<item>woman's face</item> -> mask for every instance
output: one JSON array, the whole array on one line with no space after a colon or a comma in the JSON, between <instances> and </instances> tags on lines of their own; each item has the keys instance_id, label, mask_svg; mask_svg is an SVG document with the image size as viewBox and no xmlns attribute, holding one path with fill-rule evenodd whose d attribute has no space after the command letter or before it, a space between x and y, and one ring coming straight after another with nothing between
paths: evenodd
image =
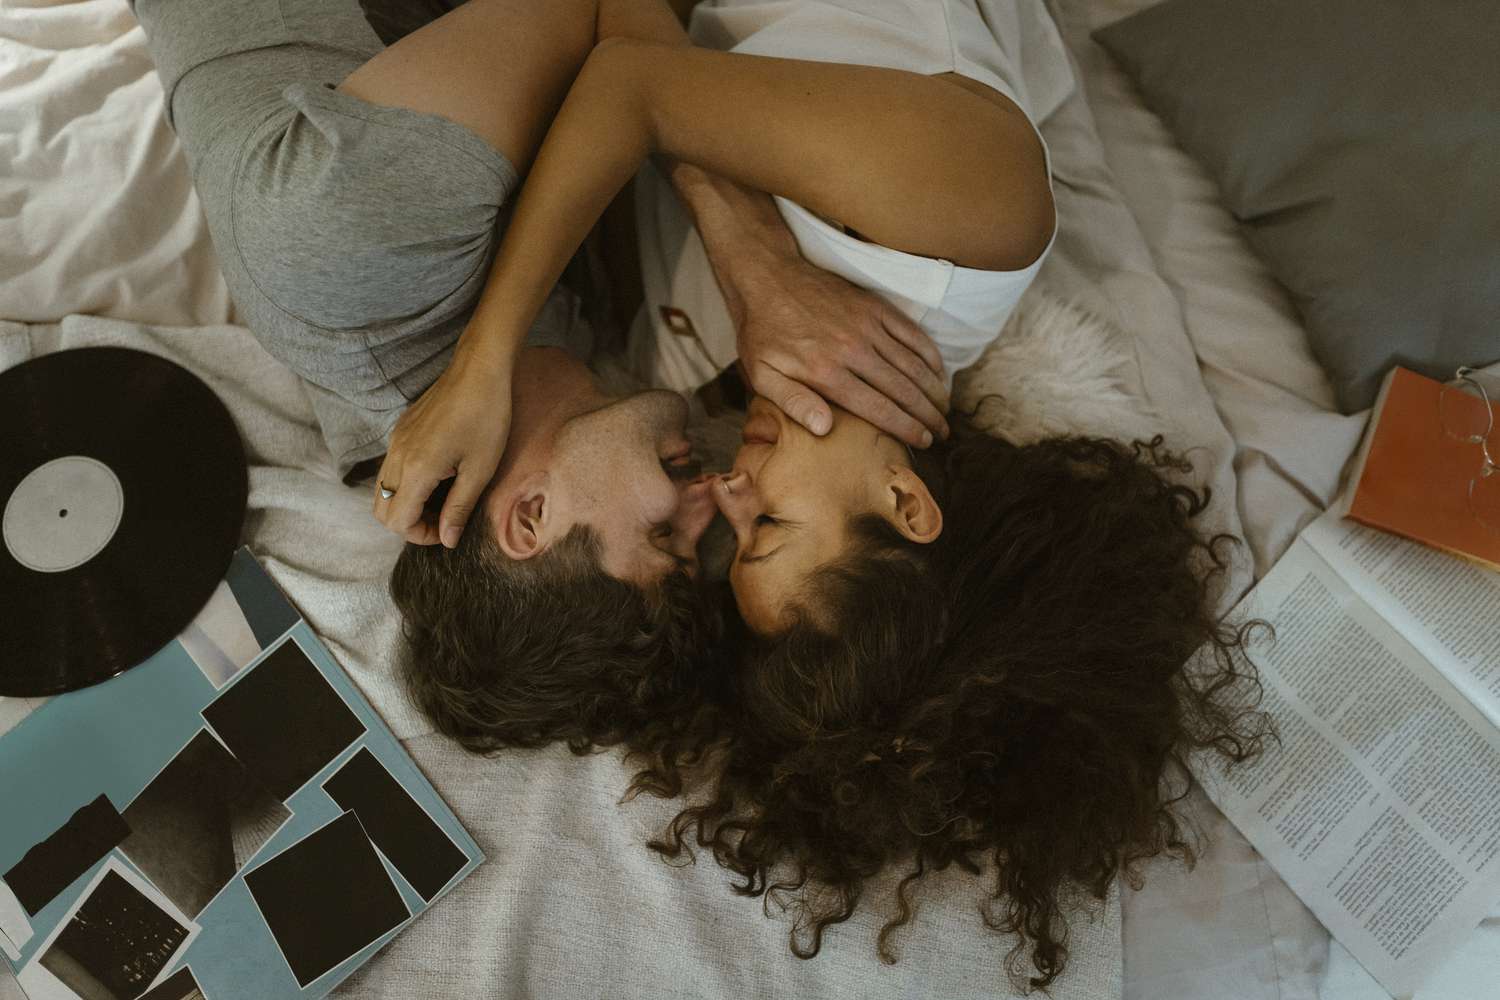
<instances>
[{"instance_id":1,"label":"woman's face","mask_svg":"<svg viewBox=\"0 0 1500 1000\"><path fill-rule=\"evenodd\" d=\"M832 429L823 437L814 436L761 397L752 400L732 472L723 477L713 492L719 508L736 532L737 550L729 575L741 616L754 631L767 635L785 627L791 602L810 603L803 587L811 575L841 557L849 540L848 525L851 518L870 512L880 513L912 541L932 541L941 530L941 513L912 467L905 446L866 421L834 406Z\"/></svg>"}]
</instances>

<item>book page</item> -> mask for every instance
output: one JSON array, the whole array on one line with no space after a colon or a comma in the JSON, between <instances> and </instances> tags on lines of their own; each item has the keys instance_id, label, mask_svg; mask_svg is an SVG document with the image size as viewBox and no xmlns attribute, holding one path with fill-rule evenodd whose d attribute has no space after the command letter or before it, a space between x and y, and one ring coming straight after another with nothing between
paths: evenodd
<instances>
[{"instance_id":1,"label":"book page","mask_svg":"<svg viewBox=\"0 0 1500 1000\"><path fill-rule=\"evenodd\" d=\"M1325 514L1307 527L1301 536L1344 580L1372 608L1416 647L1493 725L1500 727L1500 574L1467 560L1395 535Z\"/></svg>"},{"instance_id":2,"label":"book page","mask_svg":"<svg viewBox=\"0 0 1500 1000\"><path fill-rule=\"evenodd\" d=\"M1394 997L1410 997L1437 962L1473 932L1500 893L1500 734L1406 641L1357 598L1312 548L1299 540L1236 610L1235 619L1264 617L1277 628L1275 641L1258 641L1250 651L1265 685L1261 707L1274 718L1282 738L1254 762L1226 769L1221 758L1205 753L1195 760L1195 773L1208 794L1334 935Z\"/></svg>"}]
</instances>

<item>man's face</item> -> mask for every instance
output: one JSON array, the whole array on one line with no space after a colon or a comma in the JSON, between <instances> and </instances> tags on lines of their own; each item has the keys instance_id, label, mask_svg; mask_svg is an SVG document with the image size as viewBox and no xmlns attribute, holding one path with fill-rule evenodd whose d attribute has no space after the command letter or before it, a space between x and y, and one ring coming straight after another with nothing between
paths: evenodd
<instances>
[{"instance_id":1,"label":"man's face","mask_svg":"<svg viewBox=\"0 0 1500 1000\"><path fill-rule=\"evenodd\" d=\"M618 399L568 421L558 432L549 469L566 526L584 522L600 534L603 544L602 568L613 577L640 585L651 585L678 568L697 575L696 544L716 512L710 490L714 476L689 477L691 446L684 435L688 404L676 393L654 389Z\"/></svg>"}]
</instances>

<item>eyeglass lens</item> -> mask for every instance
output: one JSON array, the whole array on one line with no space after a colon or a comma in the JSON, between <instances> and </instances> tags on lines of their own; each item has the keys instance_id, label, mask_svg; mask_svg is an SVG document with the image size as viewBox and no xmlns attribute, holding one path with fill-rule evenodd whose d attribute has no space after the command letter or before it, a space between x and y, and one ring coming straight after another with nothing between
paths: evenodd
<instances>
[{"instance_id":1,"label":"eyeglass lens","mask_svg":"<svg viewBox=\"0 0 1500 1000\"><path fill-rule=\"evenodd\" d=\"M1472 379L1463 377L1454 379L1446 383L1441 394L1439 407L1444 430L1449 436L1471 443L1479 443L1489 434L1493 426L1494 414L1483 389Z\"/></svg>"},{"instance_id":2,"label":"eyeglass lens","mask_svg":"<svg viewBox=\"0 0 1500 1000\"><path fill-rule=\"evenodd\" d=\"M1490 460L1486 459L1485 464L1471 482L1469 498L1472 511L1479 520L1492 530L1500 533L1500 472Z\"/></svg>"},{"instance_id":3,"label":"eyeglass lens","mask_svg":"<svg viewBox=\"0 0 1500 1000\"><path fill-rule=\"evenodd\" d=\"M1446 383L1440 397L1439 407L1444 432L1450 436L1480 446L1480 465L1469 485L1468 497L1471 510L1475 517L1489 529L1500 533L1500 471L1489 441L1495 422L1494 401L1490 393L1465 370L1460 370L1458 376Z\"/></svg>"}]
</instances>

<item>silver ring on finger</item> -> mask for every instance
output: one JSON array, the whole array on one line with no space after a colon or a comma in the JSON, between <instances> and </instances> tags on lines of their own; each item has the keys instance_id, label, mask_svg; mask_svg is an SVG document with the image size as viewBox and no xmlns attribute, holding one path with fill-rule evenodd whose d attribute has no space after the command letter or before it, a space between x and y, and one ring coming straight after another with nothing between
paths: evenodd
<instances>
[{"instance_id":1,"label":"silver ring on finger","mask_svg":"<svg viewBox=\"0 0 1500 1000\"><path fill-rule=\"evenodd\" d=\"M379 494L382 499L388 500L394 496L396 492L396 489L387 487L382 480L379 484Z\"/></svg>"}]
</instances>

